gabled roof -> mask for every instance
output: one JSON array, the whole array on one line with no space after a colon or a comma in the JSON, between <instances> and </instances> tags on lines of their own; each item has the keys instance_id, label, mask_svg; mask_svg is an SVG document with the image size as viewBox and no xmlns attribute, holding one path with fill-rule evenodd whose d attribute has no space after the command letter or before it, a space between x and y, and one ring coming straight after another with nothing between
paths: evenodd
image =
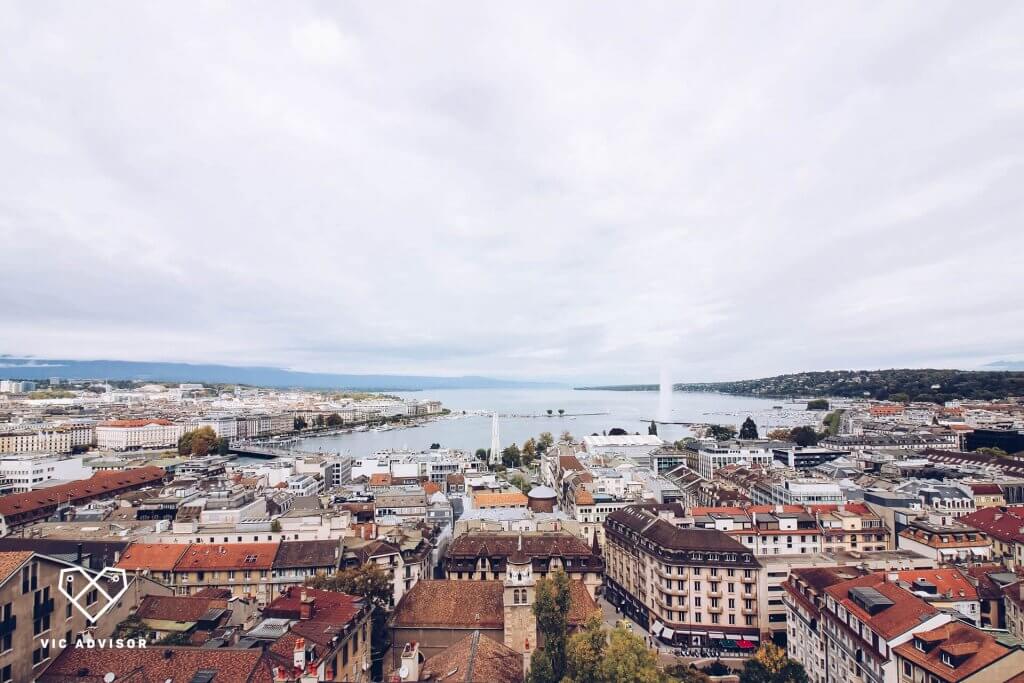
<instances>
[{"instance_id":1,"label":"gabled roof","mask_svg":"<svg viewBox=\"0 0 1024 683\"><path fill-rule=\"evenodd\" d=\"M130 571L137 571L146 570L168 572L172 571L185 552L189 548L189 544L162 544L132 543L125 551L115 566Z\"/></svg>"},{"instance_id":2,"label":"gabled roof","mask_svg":"<svg viewBox=\"0 0 1024 683\"><path fill-rule=\"evenodd\" d=\"M887 581L885 573L876 573L859 577L833 585L825 589L827 594L840 603L851 613L877 633L889 640L903 634L939 613L938 609L895 584ZM884 598L893 603L875 614L871 615L851 598L851 591L860 588L872 588Z\"/></svg>"},{"instance_id":3,"label":"gabled roof","mask_svg":"<svg viewBox=\"0 0 1024 683\"><path fill-rule=\"evenodd\" d=\"M276 569L289 568L313 568L338 566L340 562L341 546L339 540L309 540L305 541L282 541L272 564Z\"/></svg>"},{"instance_id":4,"label":"gabled roof","mask_svg":"<svg viewBox=\"0 0 1024 683\"><path fill-rule=\"evenodd\" d=\"M191 544L174 566L174 571L237 570L263 570L271 568L278 548L279 543L229 543L225 544Z\"/></svg>"},{"instance_id":5,"label":"gabled roof","mask_svg":"<svg viewBox=\"0 0 1024 683\"><path fill-rule=\"evenodd\" d=\"M189 596L168 596L150 595L143 598L137 610L137 616L141 619L163 620L181 622L193 622L198 621L211 610L228 608L228 601L224 599Z\"/></svg>"},{"instance_id":6,"label":"gabled roof","mask_svg":"<svg viewBox=\"0 0 1024 683\"><path fill-rule=\"evenodd\" d=\"M421 675L432 680L443 680L453 683L476 683L482 681L490 683L521 683L523 679L523 655L488 637L481 634L479 630L474 631L436 655L426 660L421 667ZM535 643L530 643L531 648L537 647Z\"/></svg>"},{"instance_id":7,"label":"gabled roof","mask_svg":"<svg viewBox=\"0 0 1024 683\"><path fill-rule=\"evenodd\" d=\"M37 683L65 683L72 680L87 683L101 683L109 672L114 674L114 680L135 683L146 683L168 681L190 681L201 671L215 672L214 683L273 683L273 675L269 661L259 649L172 647L162 647L140 649L94 648L95 649L66 647L38 679Z\"/></svg>"},{"instance_id":8,"label":"gabled roof","mask_svg":"<svg viewBox=\"0 0 1024 683\"><path fill-rule=\"evenodd\" d=\"M1000 644L990 635L959 621L953 621L930 631L914 634L932 647L926 652L919 651L912 640L897 646L894 650L899 656L918 665L948 681L959 681L977 673L1010 653L1010 649ZM942 661L942 652L951 655L956 666L951 667Z\"/></svg>"},{"instance_id":9,"label":"gabled roof","mask_svg":"<svg viewBox=\"0 0 1024 683\"><path fill-rule=\"evenodd\" d=\"M983 508L965 516L959 518L959 522L984 532L1001 541L1006 542L1024 543L1024 506L997 506Z\"/></svg>"},{"instance_id":10,"label":"gabled roof","mask_svg":"<svg viewBox=\"0 0 1024 683\"><path fill-rule=\"evenodd\" d=\"M978 600L978 593L976 588L960 570L955 568L942 568L938 569L897 571L900 581L910 584L910 590L919 590L916 582L924 581L936 587L937 591L936 597L956 601L971 601Z\"/></svg>"},{"instance_id":11,"label":"gabled roof","mask_svg":"<svg viewBox=\"0 0 1024 683\"><path fill-rule=\"evenodd\" d=\"M162 468L148 466L122 471L105 471L97 472L90 478L44 488L24 493L12 494L0 497L0 515L8 516L38 511L42 508L53 507L107 494L112 496L128 488L158 483L164 478L165 472Z\"/></svg>"},{"instance_id":12,"label":"gabled roof","mask_svg":"<svg viewBox=\"0 0 1024 683\"><path fill-rule=\"evenodd\" d=\"M4 582L22 566L27 561L32 557L34 553L30 551L8 551L6 552L0 552L0 585Z\"/></svg>"}]
</instances>

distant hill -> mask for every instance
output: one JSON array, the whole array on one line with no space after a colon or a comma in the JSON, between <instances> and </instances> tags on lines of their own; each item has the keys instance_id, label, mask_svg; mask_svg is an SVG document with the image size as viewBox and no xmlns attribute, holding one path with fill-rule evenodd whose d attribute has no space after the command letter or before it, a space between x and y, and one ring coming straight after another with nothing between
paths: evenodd
<instances>
[{"instance_id":1,"label":"distant hill","mask_svg":"<svg viewBox=\"0 0 1024 683\"><path fill-rule=\"evenodd\" d=\"M269 387L290 387L316 389L354 389L367 391L402 390L504 388L556 386L548 383L514 381L475 376L448 377L369 374L365 375L300 372L269 367L240 367L220 365L199 365L180 363L121 361L111 360L46 360L0 356L0 378L36 380L54 377L65 379L127 380L175 382L202 382L216 384L238 384Z\"/></svg>"},{"instance_id":2,"label":"distant hill","mask_svg":"<svg viewBox=\"0 0 1024 683\"><path fill-rule=\"evenodd\" d=\"M973 371L930 369L892 369L882 370L805 372L758 379L708 383L681 383L672 385L675 391L701 391L777 398L800 397L835 397L889 399L903 399L938 402L957 399L972 399L989 400L1024 395L1024 372L1004 371ZM656 390L658 386L642 384L581 388L632 391Z\"/></svg>"}]
</instances>

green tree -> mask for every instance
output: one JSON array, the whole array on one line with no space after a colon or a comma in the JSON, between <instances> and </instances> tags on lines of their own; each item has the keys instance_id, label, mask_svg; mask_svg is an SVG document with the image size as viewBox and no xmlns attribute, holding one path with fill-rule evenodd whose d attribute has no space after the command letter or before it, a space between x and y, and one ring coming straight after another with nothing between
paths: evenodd
<instances>
[{"instance_id":1,"label":"green tree","mask_svg":"<svg viewBox=\"0 0 1024 683\"><path fill-rule=\"evenodd\" d=\"M836 436L840 431L843 409L837 409L828 414L824 419L825 431L828 436Z\"/></svg>"},{"instance_id":2,"label":"green tree","mask_svg":"<svg viewBox=\"0 0 1024 683\"><path fill-rule=\"evenodd\" d=\"M561 683L587 683L599 681L598 668L606 648L608 635L603 627L600 613L596 612L587 621L584 628L569 638L566 647L566 673Z\"/></svg>"},{"instance_id":3,"label":"green tree","mask_svg":"<svg viewBox=\"0 0 1024 683\"><path fill-rule=\"evenodd\" d=\"M522 461L525 466L530 466L537 455L537 443L535 439L531 437L526 440L522 449Z\"/></svg>"},{"instance_id":4,"label":"green tree","mask_svg":"<svg viewBox=\"0 0 1024 683\"><path fill-rule=\"evenodd\" d=\"M758 439L758 430L755 423L749 415L740 427L739 438L744 439Z\"/></svg>"},{"instance_id":5,"label":"green tree","mask_svg":"<svg viewBox=\"0 0 1024 683\"><path fill-rule=\"evenodd\" d=\"M908 394L904 392L898 392L890 395L889 400L896 402L905 404L910 402L910 398Z\"/></svg>"},{"instance_id":6,"label":"green tree","mask_svg":"<svg viewBox=\"0 0 1024 683\"><path fill-rule=\"evenodd\" d=\"M807 402L806 406L806 410L829 410L829 401L826 399L814 399Z\"/></svg>"},{"instance_id":7,"label":"green tree","mask_svg":"<svg viewBox=\"0 0 1024 683\"><path fill-rule=\"evenodd\" d=\"M707 426L708 435L715 439L717 441L725 441L736 437L737 434L736 429L730 426L713 424Z\"/></svg>"},{"instance_id":8,"label":"green tree","mask_svg":"<svg viewBox=\"0 0 1024 683\"><path fill-rule=\"evenodd\" d=\"M806 673L802 665L786 656L785 651L771 642L766 642L758 650L751 659L747 660L740 677L741 683L808 683Z\"/></svg>"},{"instance_id":9,"label":"green tree","mask_svg":"<svg viewBox=\"0 0 1024 683\"><path fill-rule=\"evenodd\" d=\"M314 422L315 422L316 427L322 428L325 424L325 418L323 414L318 414L315 418Z\"/></svg>"},{"instance_id":10,"label":"green tree","mask_svg":"<svg viewBox=\"0 0 1024 683\"><path fill-rule=\"evenodd\" d=\"M543 638L544 646L535 650L531 663L531 683L556 683L561 680L565 673L566 659L566 642L567 620L571 602L570 593L570 580L567 574L559 569L537 582L533 611L537 621L538 632Z\"/></svg>"},{"instance_id":11,"label":"green tree","mask_svg":"<svg viewBox=\"0 0 1024 683\"><path fill-rule=\"evenodd\" d=\"M658 432L657 424L652 420L648 428L648 434L653 436L657 436Z\"/></svg>"},{"instance_id":12,"label":"green tree","mask_svg":"<svg viewBox=\"0 0 1024 683\"><path fill-rule=\"evenodd\" d=\"M476 459L481 460L488 460L488 449L478 448L475 453Z\"/></svg>"},{"instance_id":13,"label":"green tree","mask_svg":"<svg viewBox=\"0 0 1024 683\"><path fill-rule=\"evenodd\" d=\"M543 431L538 438L538 446L539 452L544 453L553 446L554 442L553 436L551 432Z\"/></svg>"},{"instance_id":14,"label":"green tree","mask_svg":"<svg viewBox=\"0 0 1024 683\"><path fill-rule=\"evenodd\" d=\"M559 410L558 408L558 413L560 417L565 415L565 409L560 408Z\"/></svg>"},{"instance_id":15,"label":"green tree","mask_svg":"<svg viewBox=\"0 0 1024 683\"><path fill-rule=\"evenodd\" d=\"M308 424L303 416L296 416L293 421L293 429L296 431L300 431L307 428Z\"/></svg>"},{"instance_id":16,"label":"green tree","mask_svg":"<svg viewBox=\"0 0 1024 683\"><path fill-rule=\"evenodd\" d=\"M804 447L807 446L815 446L818 442L819 436L815 430L810 426L804 425L805 426L796 427L789 431L789 440L793 441L798 446Z\"/></svg>"},{"instance_id":17,"label":"green tree","mask_svg":"<svg viewBox=\"0 0 1024 683\"><path fill-rule=\"evenodd\" d=\"M341 416L337 413L331 413L326 419L326 425L329 427L338 427L343 424L343 420Z\"/></svg>"},{"instance_id":18,"label":"green tree","mask_svg":"<svg viewBox=\"0 0 1024 683\"><path fill-rule=\"evenodd\" d=\"M1006 457L1009 455L1004 449L997 447L983 447L976 449L976 452L980 454L990 455L998 457Z\"/></svg>"},{"instance_id":19,"label":"green tree","mask_svg":"<svg viewBox=\"0 0 1024 683\"><path fill-rule=\"evenodd\" d=\"M281 532L282 528L280 521L275 518L271 523L270 528L271 532L276 533Z\"/></svg>"},{"instance_id":20,"label":"green tree","mask_svg":"<svg viewBox=\"0 0 1024 683\"><path fill-rule=\"evenodd\" d=\"M670 664L665 669L665 673L669 676L671 680L680 683L709 683L710 679L706 673L695 668L691 665L687 665L682 663Z\"/></svg>"},{"instance_id":21,"label":"green tree","mask_svg":"<svg viewBox=\"0 0 1024 683\"><path fill-rule=\"evenodd\" d=\"M502 450L502 463L507 467L518 467L521 463L521 452L517 445L514 443Z\"/></svg>"},{"instance_id":22,"label":"green tree","mask_svg":"<svg viewBox=\"0 0 1024 683\"><path fill-rule=\"evenodd\" d=\"M521 475L516 474L509 478L509 483L516 487L525 494L531 489L530 485L528 481Z\"/></svg>"},{"instance_id":23,"label":"green tree","mask_svg":"<svg viewBox=\"0 0 1024 683\"><path fill-rule=\"evenodd\" d=\"M206 455L217 446L218 438L216 433L209 425L185 432L179 439L177 446L179 455L189 455L201 457Z\"/></svg>"},{"instance_id":24,"label":"green tree","mask_svg":"<svg viewBox=\"0 0 1024 683\"><path fill-rule=\"evenodd\" d=\"M573 436L568 430L564 430L560 436L560 442L571 443L573 440Z\"/></svg>"},{"instance_id":25,"label":"green tree","mask_svg":"<svg viewBox=\"0 0 1024 683\"><path fill-rule=\"evenodd\" d=\"M546 412L548 416L552 416L553 414L553 410L551 409L547 409Z\"/></svg>"},{"instance_id":26,"label":"green tree","mask_svg":"<svg viewBox=\"0 0 1024 683\"><path fill-rule=\"evenodd\" d=\"M436 450L440 449L441 445L437 442L435 442L430 445L430 450Z\"/></svg>"},{"instance_id":27,"label":"green tree","mask_svg":"<svg viewBox=\"0 0 1024 683\"><path fill-rule=\"evenodd\" d=\"M227 455L229 451L230 447L230 440L226 437L221 437L217 439L216 450L218 455Z\"/></svg>"},{"instance_id":28,"label":"green tree","mask_svg":"<svg viewBox=\"0 0 1024 683\"><path fill-rule=\"evenodd\" d=\"M624 428L615 427L608 430L608 436L615 436L628 435L628 433Z\"/></svg>"},{"instance_id":29,"label":"green tree","mask_svg":"<svg viewBox=\"0 0 1024 683\"><path fill-rule=\"evenodd\" d=\"M647 647L642 638L620 627L611 632L609 642L598 667L598 679L604 683L658 683L660 675L657 669L657 657L654 651Z\"/></svg>"}]
</instances>

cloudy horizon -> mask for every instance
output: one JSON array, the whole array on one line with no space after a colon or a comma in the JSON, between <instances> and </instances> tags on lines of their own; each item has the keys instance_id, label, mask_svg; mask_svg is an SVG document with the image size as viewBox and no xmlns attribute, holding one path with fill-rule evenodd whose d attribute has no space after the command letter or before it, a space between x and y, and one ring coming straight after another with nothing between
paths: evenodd
<instances>
[{"instance_id":1,"label":"cloudy horizon","mask_svg":"<svg viewBox=\"0 0 1024 683\"><path fill-rule=\"evenodd\" d=\"M313 372L481 376L594 383L645 382L667 371L674 381L737 379L806 370L911 367L980 368L995 361L1024 361L1024 294L1018 265L1024 246L1024 5L992 2L982 6L951 3L821 4L524 4L450 3L441 6L297 3L170 5L136 3L0 5L0 174L0 244L4 245L0 355L258 365Z\"/></svg>"}]
</instances>

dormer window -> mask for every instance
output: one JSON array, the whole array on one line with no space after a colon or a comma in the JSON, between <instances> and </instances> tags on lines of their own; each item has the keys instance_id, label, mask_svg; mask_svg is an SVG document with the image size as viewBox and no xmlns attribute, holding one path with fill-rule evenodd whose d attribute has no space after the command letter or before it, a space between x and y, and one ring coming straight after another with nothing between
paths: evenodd
<instances>
[{"instance_id":1,"label":"dormer window","mask_svg":"<svg viewBox=\"0 0 1024 683\"><path fill-rule=\"evenodd\" d=\"M923 652L927 652L927 647L925 642L918 638L914 639L915 648Z\"/></svg>"},{"instance_id":2,"label":"dormer window","mask_svg":"<svg viewBox=\"0 0 1024 683\"><path fill-rule=\"evenodd\" d=\"M955 669L955 665L951 656L951 655L946 652L942 652L940 656L942 663Z\"/></svg>"}]
</instances>

